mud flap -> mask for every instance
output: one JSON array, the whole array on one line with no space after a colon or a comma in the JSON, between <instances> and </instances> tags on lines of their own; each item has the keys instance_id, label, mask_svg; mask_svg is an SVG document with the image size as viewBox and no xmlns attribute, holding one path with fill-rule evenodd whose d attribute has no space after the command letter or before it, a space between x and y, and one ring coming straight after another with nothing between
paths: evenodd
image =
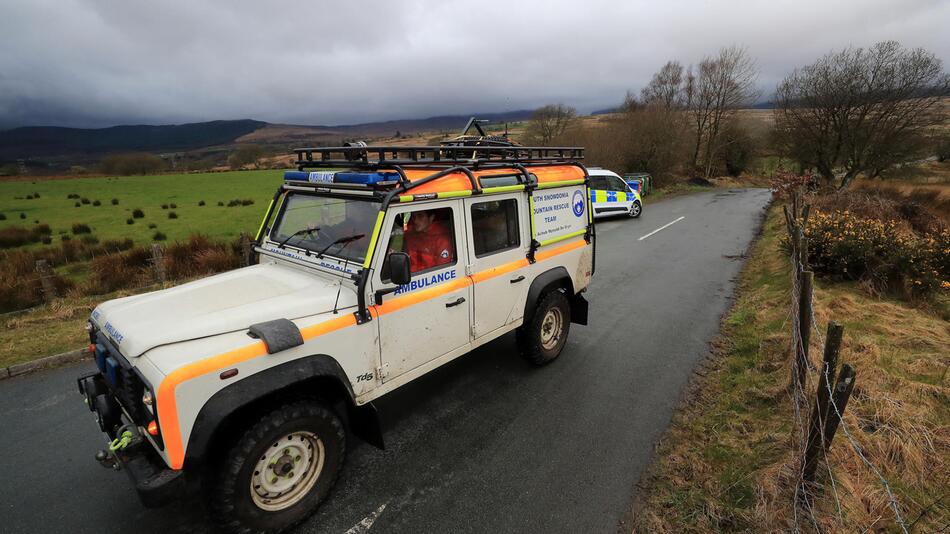
<instances>
[{"instance_id":1,"label":"mud flap","mask_svg":"<svg viewBox=\"0 0 950 534\"><path fill-rule=\"evenodd\" d=\"M587 326L588 322L588 315L589 303L579 292L570 299L571 311L571 323Z\"/></svg>"}]
</instances>

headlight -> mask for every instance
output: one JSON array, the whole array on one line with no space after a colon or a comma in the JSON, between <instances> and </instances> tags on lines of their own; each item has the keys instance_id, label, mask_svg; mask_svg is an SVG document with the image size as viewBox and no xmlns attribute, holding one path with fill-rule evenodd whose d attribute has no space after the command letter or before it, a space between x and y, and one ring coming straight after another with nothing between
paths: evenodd
<instances>
[{"instance_id":1,"label":"headlight","mask_svg":"<svg viewBox=\"0 0 950 534\"><path fill-rule=\"evenodd\" d=\"M142 399L142 403L147 406L149 407L153 406L153 402L154 400L152 394L150 390L146 390L143 395Z\"/></svg>"},{"instance_id":2,"label":"headlight","mask_svg":"<svg viewBox=\"0 0 950 534\"><path fill-rule=\"evenodd\" d=\"M90 319L90 321L89 322L88 320L85 326L85 330L88 332L92 332L94 328L94 326Z\"/></svg>"}]
</instances>

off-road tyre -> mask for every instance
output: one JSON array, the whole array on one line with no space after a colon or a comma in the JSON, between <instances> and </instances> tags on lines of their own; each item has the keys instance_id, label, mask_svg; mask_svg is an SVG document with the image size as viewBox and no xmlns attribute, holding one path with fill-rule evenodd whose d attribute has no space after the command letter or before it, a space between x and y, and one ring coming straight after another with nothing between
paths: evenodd
<instances>
[{"instance_id":1,"label":"off-road tyre","mask_svg":"<svg viewBox=\"0 0 950 534\"><path fill-rule=\"evenodd\" d=\"M517 338L521 355L532 364L540 366L548 364L558 357L566 343L570 327L570 304L564 293L559 290L552 290L542 296L528 322L518 329ZM553 333L557 338L552 342L550 337ZM551 332L548 328L554 328L559 331ZM553 320L557 325L549 324Z\"/></svg>"},{"instance_id":2,"label":"off-road tyre","mask_svg":"<svg viewBox=\"0 0 950 534\"><path fill-rule=\"evenodd\" d=\"M211 475L212 480L208 502L213 523L222 531L238 534L273 534L285 531L298 524L314 512L326 497L336 481L345 456L345 430L334 412L313 400L298 400L274 408L265 412L249 425L231 448L220 451L223 456ZM310 451L322 449L323 459L315 479L297 501L280 510L269 511L254 502L265 499L259 495L252 497L252 478L259 483L259 463L280 453L275 450L296 450L284 448L290 436L300 436L300 444L291 447L310 445ZM310 441L312 436L320 440L315 445ZM272 451L279 442L280 448Z\"/></svg>"}]
</instances>

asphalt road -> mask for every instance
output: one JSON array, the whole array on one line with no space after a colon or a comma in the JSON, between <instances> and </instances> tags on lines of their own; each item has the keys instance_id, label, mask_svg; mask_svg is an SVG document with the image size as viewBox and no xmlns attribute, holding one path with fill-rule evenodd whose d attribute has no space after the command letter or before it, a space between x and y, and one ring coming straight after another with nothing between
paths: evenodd
<instances>
[{"instance_id":1,"label":"asphalt road","mask_svg":"<svg viewBox=\"0 0 950 534\"><path fill-rule=\"evenodd\" d=\"M557 362L537 370L518 358L512 335L503 337L376 402L386 425L387 451L352 440L342 476L327 502L297 532L392 532L401 533L483 532L606 533L623 530L638 478L650 462L653 444L661 436L696 363L704 356L726 310L743 254L755 233L770 195L766 190L717 190L649 204L640 220L618 219L598 222L597 270L589 292L591 325L573 325L567 346ZM7 533L33 532L146 533L201 532L209 529L196 502L156 510L143 509L124 474L102 469L92 457L104 442L75 388L74 377L93 364L86 363L0 382L0 531Z\"/></svg>"}]
</instances>

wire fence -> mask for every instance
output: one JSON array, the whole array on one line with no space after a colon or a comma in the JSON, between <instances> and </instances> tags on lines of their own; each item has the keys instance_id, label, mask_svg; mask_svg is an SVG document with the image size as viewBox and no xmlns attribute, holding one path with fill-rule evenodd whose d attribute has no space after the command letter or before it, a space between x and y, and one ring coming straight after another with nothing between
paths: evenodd
<instances>
[{"instance_id":1,"label":"wire fence","mask_svg":"<svg viewBox=\"0 0 950 534\"><path fill-rule=\"evenodd\" d=\"M828 453L834 438L839 432L861 463L873 476L884 491L897 528L907 534L908 526L901 512L902 508L893 491L893 485L884 475L881 469L870 460L844 417L847 405L856 382L856 370L847 363L838 364L843 327L834 321L829 322L826 335L822 336L814 311L813 273L808 265L808 243L806 231L810 209L804 202L801 191L795 191L784 211L789 238L789 257L791 264L791 301L789 311L791 330L790 352L791 372L789 389L795 424L794 433L798 463L793 520L794 529L798 532L806 523L817 532L824 530L819 525L828 522L816 512L816 504L824 489L818 482L819 467L823 465L830 496L834 499L835 521L841 527L845 526L837 482ZM809 352L813 344L824 348L821 364L816 365Z\"/></svg>"}]
</instances>

